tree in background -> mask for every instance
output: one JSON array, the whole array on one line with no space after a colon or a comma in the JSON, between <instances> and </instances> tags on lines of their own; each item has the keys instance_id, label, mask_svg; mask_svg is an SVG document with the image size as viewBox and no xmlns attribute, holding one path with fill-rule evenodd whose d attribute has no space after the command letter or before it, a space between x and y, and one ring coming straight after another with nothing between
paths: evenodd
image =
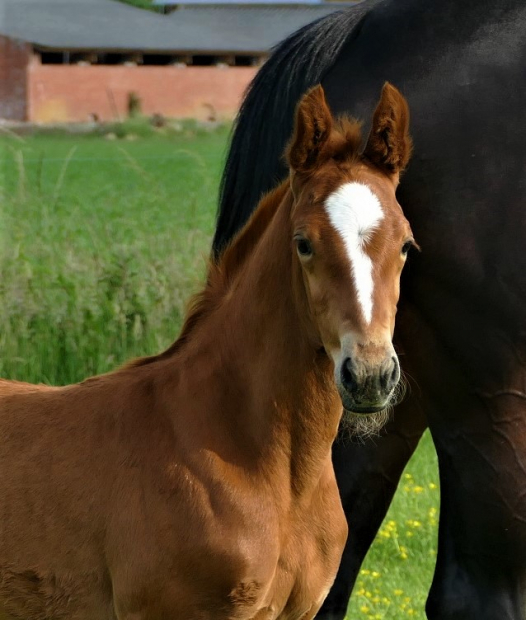
<instances>
[{"instance_id":1,"label":"tree in background","mask_svg":"<svg viewBox=\"0 0 526 620\"><path fill-rule=\"evenodd\" d=\"M153 5L153 0L119 0L120 2L141 8L153 11L160 12L162 11L162 7Z\"/></svg>"}]
</instances>

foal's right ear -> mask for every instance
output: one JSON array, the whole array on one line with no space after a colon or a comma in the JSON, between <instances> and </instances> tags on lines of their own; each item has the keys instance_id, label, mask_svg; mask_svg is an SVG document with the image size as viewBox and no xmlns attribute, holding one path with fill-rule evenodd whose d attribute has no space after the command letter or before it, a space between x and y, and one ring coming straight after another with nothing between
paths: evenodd
<instances>
[{"instance_id":1,"label":"foal's right ear","mask_svg":"<svg viewBox=\"0 0 526 620\"><path fill-rule=\"evenodd\" d=\"M288 163L293 172L308 173L316 167L321 152L330 137L332 126L332 116L325 99L324 92L321 85L317 85L306 93L300 101L296 109L294 133L286 153Z\"/></svg>"}]
</instances>

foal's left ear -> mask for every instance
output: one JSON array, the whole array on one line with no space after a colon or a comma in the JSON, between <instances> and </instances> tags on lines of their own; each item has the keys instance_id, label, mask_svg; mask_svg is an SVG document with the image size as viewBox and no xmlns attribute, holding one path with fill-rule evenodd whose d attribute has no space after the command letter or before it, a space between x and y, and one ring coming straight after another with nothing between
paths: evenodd
<instances>
[{"instance_id":1,"label":"foal's left ear","mask_svg":"<svg viewBox=\"0 0 526 620\"><path fill-rule=\"evenodd\" d=\"M412 141L409 134L409 108L404 96L393 86L386 81L382 90L380 100L374 113L371 131L363 154L376 166L389 175L397 182L400 174L405 168L410 158L412 149Z\"/></svg>"},{"instance_id":2,"label":"foal's left ear","mask_svg":"<svg viewBox=\"0 0 526 620\"><path fill-rule=\"evenodd\" d=\"M300 101L296 109L294 133L286 152L287 160L291 169L296 172L307 173L313 170L317 165L321 151L329 139L332 128L332 116L325 99L324 92L321 85L317 85L306 93Z\"/></svg>"}]
</instances>

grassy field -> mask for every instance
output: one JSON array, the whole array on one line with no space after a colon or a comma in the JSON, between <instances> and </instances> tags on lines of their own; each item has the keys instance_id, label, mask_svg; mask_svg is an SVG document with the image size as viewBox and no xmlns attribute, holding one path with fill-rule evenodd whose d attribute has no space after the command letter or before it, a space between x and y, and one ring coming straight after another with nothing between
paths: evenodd
<instances>
[{"instance_id":1,"label":"grassy field","mask_svg":"<svg viewBox=\"0 0 526 620\"><path fill-rule=\"evenodd\" d=\"M0 208L0 263L2 271L0 317L0 376L60 384L77 381L90 374L103 372L133 356L160 350L176 338L188 295L196 289L203 276L213 225L219 175L228 130L208 132L187 129L175 138L144 137L136 140L110 140L97 137L37 137L3 142L4 178Z\"/></svg>"},{"instance_id":2,"label":"grassy field","mask_svg":"<svg viewBox=\"0 0 526 620\"><path fill-rule=\"evenodd\" d=\"M0 376L35 382L66 384L110 369L131 357L161 350L176 338L188 296L198 288L203 277L213 226L218 184L228 133L224 127L209 132L188 125L167 137L128 128L128 139L111 139L95 136L0 137L2 174L0 184ZM363 568L347 618L424 618L423 607L433 570L438 503L436 462L430 438L426 436L404 475L397 497Z\"/></svg>"}]
</instances>

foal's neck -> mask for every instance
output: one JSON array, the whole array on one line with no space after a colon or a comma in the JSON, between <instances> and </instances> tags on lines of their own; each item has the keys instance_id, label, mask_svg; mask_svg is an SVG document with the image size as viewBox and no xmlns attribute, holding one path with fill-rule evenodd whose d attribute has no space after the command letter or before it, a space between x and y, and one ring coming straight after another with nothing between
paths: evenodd
<instances>
[{"instance_id":1,"label":"foal's neck","mask_svg":"<svg viewBox=\"0 0 526 620\"><path fill-rule=\"evenodd\" d=\"M221 420L228 421L237 442L245 447L252 460L290 471L292 486L300 493L319 480L320 472L330 457L330 447L335 436L342 409L332 378L332 363L322 348L313 329L300 268L293 261L290 216L292 198L289 192L281 192L279 208L269 203L259 208L276 209L270 218L259 211L244 232L257 241L238 267L224 294L221 302L208 318L206 327L212 338L214 350L207 349L215 361L214 377L218 373L222 379L218 386L236 386L237 394L228 393L230 400L222 403ZM266 229L258 235L249 227L260 226L262 220ZM233 254L241 248L232 247ZM237 243L245 243L241 237Z\"/></svg>"}]
</instances>

